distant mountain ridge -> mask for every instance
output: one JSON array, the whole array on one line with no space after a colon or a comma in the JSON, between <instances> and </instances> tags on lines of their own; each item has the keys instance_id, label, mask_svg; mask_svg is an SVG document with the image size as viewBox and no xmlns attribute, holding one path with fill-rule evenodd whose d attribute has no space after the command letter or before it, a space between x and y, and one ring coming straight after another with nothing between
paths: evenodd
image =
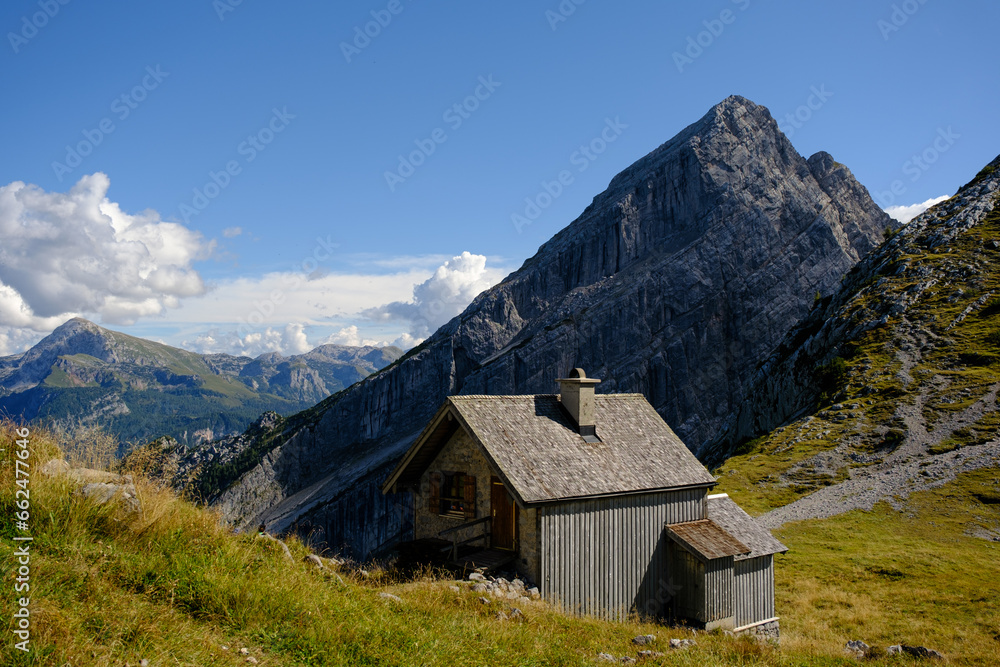
<instances>
[{"instance_id":1,"label":"distant mountain ridge","mask_svg":"<svg viewBox=\"0 0 1000 667\"><path fill-rule=\"evenodd\" d=\"M772 351L792 325L809 311L816 293L829 294L848 270L882 240L882 233L892 222L844 166L824 152L805 159L797 153L766 109L738 96L726 99L698 121L615 177L579 218L549 240L521 268L481 295L461 314L391 366L309 410L277 423L267 435L231 442L249 453L224 474L206 474L220 486L205 490L229 520L242 527L263 521L279 530L307 521L329 545L363 554L390 543L406 526L405 499L383 499L376 485L393 461L404 451L447 395L552 393L556 379L578 365L602 381L602 392L641 392L692 448L712 437L739 403L758 363Z\"/></svg>"},{"instance_id":2,"label":"distant mountain ridge","mask_svg":"<svg viewBox=\"0 0 1000 667\"><path fill-rule=\"evenodd\" d=\"M203 355L105 329L82 318L70 319L24 354L0 358L0 412L25 419L62 423L73 420L102 425L126 441L141 441L167 435L187 444L242 431L262 413L272 411L287 414L302 410L378 370L401 356L399 348L355 347L324 345L304 354L287 357L271 352L255 359L222 354Z\"/></svg>"}]
</instances>

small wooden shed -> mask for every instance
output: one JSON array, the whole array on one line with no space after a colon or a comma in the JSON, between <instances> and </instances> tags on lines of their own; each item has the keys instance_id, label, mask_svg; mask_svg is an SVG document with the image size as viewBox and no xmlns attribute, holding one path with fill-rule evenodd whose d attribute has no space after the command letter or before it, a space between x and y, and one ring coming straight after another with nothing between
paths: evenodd
<instances>
[{"instance_id":1,"label":"small wooden shed","mask_svg":"<svg viewBox=\"0 0 1000 667\"><path fill-rule=\"evenodd\" d=\"M674 616L692 621L707 629L724 628L738 632L752 631L758 634L778 636L778 618L775 612L773 554L786 552L787 548L749 516L726 494L707 495L707 517L698 521L669 525L665 528L673 543L669 551L670 566L678 582L687 582L679 588L674 603Z\"/></svg>"},{"instance_id":2,"label":"small wooden shed","mask_svg":"<svg viewBox=\"0 0 1000 667\"><path fill-rule=\"evenodd\" d=\"M596 381L577 368L560 382L560 395L450 396L383 484L383 493L409 491L414 495L414 539L449 548L458 565L515 568L537 584L543 597L575 613L622 619L631 612L654 618L683 617L702 625L727 625L714 620L722 611L704 612L710 596L728 595L733 607L736 559L755 561L778 543L732 502L719 504L707 494L717 482L640 394L595 394ZM773 617L773 568L762 573L770 585L744 588L751 595L770 595L769 601L747 600L746 609L766 609ZM698 529L722 550L711 551L692 537ZM729 612L727 627L735 627L737 615ZM476 549L459 557L462 547ZM728 575L708 576L724 569ZM710 516L710 507L722 508Z\"/></svg>"}]
</instances>

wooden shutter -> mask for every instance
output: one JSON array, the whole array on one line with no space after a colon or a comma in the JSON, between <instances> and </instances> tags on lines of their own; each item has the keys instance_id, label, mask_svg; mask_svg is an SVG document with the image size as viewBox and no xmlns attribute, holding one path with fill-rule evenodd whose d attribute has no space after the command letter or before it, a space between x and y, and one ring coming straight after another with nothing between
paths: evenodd
<instances>
[{"instance_id":1,"label":"wooden shutter","mask_svg":"<svg viewBox=\"0 0 1000 667\"><path fill-rule=\"evenodd\" d=\"M440 498L441 476L441 472L432 472L430 475L430 488L428 509L432 514L440 514Z\"/></svg>"},{"instance_id":2,"label":"wooden shutter","mask_svg":"<svg viewBox=\"0 0 1000 667\"><path fill-rule=\"evenodd\" d=\"M475 476L469 475L465 475L463 479L464 483L464 496L465 520L472 520L476 518L476 480Z\"/></svg>"}]
</instances>

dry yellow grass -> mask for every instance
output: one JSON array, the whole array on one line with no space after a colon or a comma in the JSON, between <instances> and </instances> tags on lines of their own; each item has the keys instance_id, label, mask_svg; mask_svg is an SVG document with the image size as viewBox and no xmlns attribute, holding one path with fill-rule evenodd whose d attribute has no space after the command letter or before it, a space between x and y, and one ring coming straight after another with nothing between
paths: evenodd
<instances>
[{"instance_id":1,"label":"dry yellow grass","mask_svg":"<svg viewBox=\"0 0 1000 667\"><path fill-rule=\"evenodd\" d=\"M856 637L878 641L895 633L894 620L880 620L887 599L897 596L899 608L920 615L921 606L902 586L879 585L866 597L857 593L864 581L852 581L828 561L839 557L850 571L870 564L846 549L838 555L828 549L821 527L792 527L781 535L795 550L779 563L779 608L783 617L783 649L720 634L698 634L696 647L682 652L667 648L669 637L690 637L690 631L641 622L613 623L567 616L540 603L527 606L522 623L496 619L506 602L480 603L475 592L450 590L452 582L429 570L408 581L387 570L365 578L348 571L318 570L302 561L308 551L295 538L287 542L295 559L289 561L276 543L230 532L215 516L138 477L135 484L144 509L140 517L74 497L66 480L32 477L31 653L14 649L9 621L0 663L14 665L136 665L143 657L155 665L246 665L243 647L263 665L595 665L598 652L635 656L632 636L655 633L665 657L646 663L685 666L733 666L856 665L842 653L843 640ZM0 512L13 512L12 424L0 425ZM982 664L984 633L977 630L967 643L967 655L933 635L939 649L951 652L954 664ZM0 600L0 614L11 620L16 605L9 559L4 559L5 585ZM43 432L33 434L32 465L61 454ZM6 522L0 534L5 547L13 547L14 529ZM401 597L401 604L378 597L385 590ZM899 660L877 660L867 664L899 664ZM831 536L846 527L830 524Z\"/></svg>"}]
</instances>

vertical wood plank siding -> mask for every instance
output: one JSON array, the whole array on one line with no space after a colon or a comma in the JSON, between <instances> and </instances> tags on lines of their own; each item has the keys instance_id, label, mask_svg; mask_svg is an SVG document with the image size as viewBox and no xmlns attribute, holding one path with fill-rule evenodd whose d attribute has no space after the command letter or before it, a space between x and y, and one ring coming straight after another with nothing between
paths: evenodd
<instances>
[{"instance_id":1,"label":"vertical wood plank siding","mask_svg":"<svg viewBox=\"0 0 1000 667\"><path fill-rule=\"evenodd\" d=\"M666 524L698 520L706 516L705 489L694 489L650 494L574 501L542 506L540 510L541 574L539 583L543 596L573 613L620 619L632 611L651 616L659 615L670 596L671 585L664 528Z\"/></svg>"},{"instance_id":2,"label":"vertical wood plank siding","mask_svg":"<svg viewBox=\"0 0 1000 667\"><path fill-rule=\"evenodd\" d=\"M704 585L705 571L704 565L695 557L677 545L673 543L670 547L671 568L674 578L676 594L674 598L674 612L678 618L690 619L704 623L705 595L705 589Z\"/></svg>"},{"instance_id":3,"label":"vertical wood plank siding","mask_svg":"<svg viewBox=\"0 0 1000 667\"><path fill-rule=\"evenodd\" d=\"M735 579L736 597L735 622L737 628L775 617L773 555L769 555L735 562Z\"/></svg>"},{"instance_id":4,"label":"vertical wood plank siding","mask_svg":"<svg viewBox=\"0 0 1000 667\"><path fill-rule=\"evenodd\" d=\"M705 586L704 615L700 620L707 623L733 618L733 594L734 576L733 567L734 563L733 556L713 559L705 565Z\"/></svg>"}]
</instances>

